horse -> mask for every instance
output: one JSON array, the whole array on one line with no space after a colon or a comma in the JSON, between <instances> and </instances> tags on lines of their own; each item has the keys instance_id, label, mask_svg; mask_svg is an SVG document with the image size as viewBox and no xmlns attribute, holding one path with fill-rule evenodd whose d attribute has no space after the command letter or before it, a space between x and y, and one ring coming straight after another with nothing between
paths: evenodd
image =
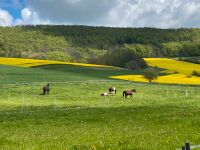
<instances>
[{"instance_id":1,"label":"horse","mask_svg":"<svg viewBox=\"0 0 200 150\"><path fill-rule=\"evenodd\" d=\"M131 99L132 97L132 95L137 92L136 91L135 89L131 90L127 90L123 92L123 98L124 96L126 99L129 94Z\"/></svg>"},{"instance_id":2,"label":"horse","mask_svg":"<svg viewBox=\"0 0 200 150\"><path fill-rule=\"evenodd\" d=\"M109 96L109 94L107 93L103 93L99 95L105 97Z\"/></svg>"},{"instance_id":3,"label":"horse","mask_svg":"<svg viewBox=\"0 0 200 150\"><path fill-rule=\"evenodd\" d=\"M43 87L43 95L48 94L49 94L50 89L49 86L50 86L49 83L47 85Z\"/></svg>"},{"instance_id":4,"label":"horse","mask_svg":"<svg viewBox=\"0 0 200 150\"><path fill-rule=\"evenodd\" d=\"M110 94L114 94L115 93L116 95L116 88L115 87L111 87L108 89L109 93Z\"/></svg>"}]
</instances>

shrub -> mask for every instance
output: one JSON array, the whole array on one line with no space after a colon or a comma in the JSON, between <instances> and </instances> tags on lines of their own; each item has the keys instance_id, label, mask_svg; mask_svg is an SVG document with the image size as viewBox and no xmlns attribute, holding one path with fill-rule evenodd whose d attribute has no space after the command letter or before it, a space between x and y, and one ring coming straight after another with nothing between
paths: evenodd
<instances>
[{"instance_id":1,"label":"shrub","mask_svg":"<svg viewBox=\"0 0 200 150\"><path fill-rule=\"evenodd\" d=\"M137 59L130 61L127 63L126 64L126 68L135 70L136 69L142 69L147 67L147 63L141 58L137 58Z\"/></svg>"},{"instance_id":2,"label":"shrub","mask_svg":"<svg viewBox=\"0 0 200 150\"><path fill-rule=\"evenodd\" d=\"M144 75L144 79L145 78L150 82L153 80L158 78L159 74L159 72L154 68L147 68L144 72L143 77Z\"/></svg>"}]
</instances>

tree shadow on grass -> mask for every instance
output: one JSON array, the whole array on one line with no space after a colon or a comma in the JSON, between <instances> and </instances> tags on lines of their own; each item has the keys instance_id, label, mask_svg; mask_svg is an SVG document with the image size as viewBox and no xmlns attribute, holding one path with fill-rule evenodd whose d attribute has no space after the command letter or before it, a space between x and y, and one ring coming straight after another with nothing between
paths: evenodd
<instances>
[{"instance_id":1,"label":"tree shadow on grass","mask_svg":"<svg viewBox=\"0 0 200 150\"><path fill-rule=\"evenodd\" d=\"M93 76L95 75L96 77L107 78L110 76L119 75L133 74L137 74L141 72L137 71L131 70L121 68L103 67L99 67L81 66L77 65L63 64L51 64L49 65L44 65L36 66L33 68L38 68L42 69L53 70L65 72L76 73L76 74Z\"/></svg>"}]
</instances>

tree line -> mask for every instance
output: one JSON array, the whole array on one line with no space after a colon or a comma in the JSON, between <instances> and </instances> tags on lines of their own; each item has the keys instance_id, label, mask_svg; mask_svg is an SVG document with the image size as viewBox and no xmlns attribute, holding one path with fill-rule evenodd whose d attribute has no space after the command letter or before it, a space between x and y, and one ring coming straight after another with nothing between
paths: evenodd
<instances>
[{"instance_id":1,"label":"tree line","mask_svg":"<svg viewBox=\"0 0 200 150\"><path fill-rule=\"evenodd\" d=\"M179 57L200 56L200 29L167 29L145 28L122 28L100 27L83 26L45 25L38 25L34 26L27 26L5 27L0 27L0 57L21 57L26 58L49 59L55 60L75 62L92 63L112 65L122 67L127 67L133 69L142 68L146 66L146 65L142 58L147 57Z\"/></svg>"}]
</instances>

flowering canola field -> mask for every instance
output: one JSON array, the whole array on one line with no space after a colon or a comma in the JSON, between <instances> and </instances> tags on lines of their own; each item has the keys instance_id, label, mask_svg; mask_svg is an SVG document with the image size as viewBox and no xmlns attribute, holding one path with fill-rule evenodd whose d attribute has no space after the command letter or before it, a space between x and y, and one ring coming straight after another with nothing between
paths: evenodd
<instances>
[{"instance_id":1,"label":"flowering canola field","mask_svg":"<svg viewBox=\"0 0 200 150\"><path fill-rule=\"evenodd\" d=\"M113 67L111 66L102 65L90 64L77 63L65 62L56 61L48 60L42 60L32 59L16 58L10 58L0 57L0 64L5 65L21 66L24 67L33 67L43 65L58 64L75 65L79 66L92 67Z\"/></svg>"},{"instance_id":2,"label":"flowering canola field","mask_svg":"<svg viewBox=\"0 0 200 150\"><path fill-rule=\"evenodd\" d=\"M153 67L157 66L157 67L165 69L164 72L168 74L168 75L161 76L157 79L152 82L159 83L180 84L200 84L200 77L192 76L191 75L192 71L196 70L196 71L200 72L200 65L186 62L180 61L164 58L145 58L145 60L148 64L148 65ZM27 67L33 67L42 65L59 64L74 65L88 67L107 67L114 68L116 67L103 65L90 64L76 63L47 60L28 59L18 58L10 58L0 57L0 64L5 65L9 65ZM111 76L110 78L126 80L140 82L148 82L147 78L146 80L142 75L123 75L121 76Z\"/></svg>"},{"instance_id":3,"label":"flowering canola field","mask_svg":"<svg viewBox=\"0 0 200 150\"><path fill-rule=\"evenodd\" d=\"M177 84L190 84L199 85L200 83L200 77L192 76L191 73L195 70L199 72L200 72L200 65L181 61L171 60L173 59L161 58L145 58L145 60L148 64L148 65L153 67L157 66L158 68L162 68L166 70L164 72L168 73L168 75L160 76L158 79L154 80L153 81L153 82L158 83ZM147 78L146 80L142 75L124 75L122 76L112 76L112 78L126 80L140 82L148 82Z\"/></svg>"},{"instance_id":4,"label":"flowering canola field","mask_svg":"<svg viewBox=\"0 0 200 150\"><path fill-rule=\"evenodd\" d=\"M160 58L146 58L144 59L148 64L148 65L153 67L157 66L157 67L165 69L172 72L176 72L182 74L189 75L195 70L199 72L200 72L200 65L198 64L191 63L182 61L172 60L174 59Z\"/></svg>"}]
</instances>

